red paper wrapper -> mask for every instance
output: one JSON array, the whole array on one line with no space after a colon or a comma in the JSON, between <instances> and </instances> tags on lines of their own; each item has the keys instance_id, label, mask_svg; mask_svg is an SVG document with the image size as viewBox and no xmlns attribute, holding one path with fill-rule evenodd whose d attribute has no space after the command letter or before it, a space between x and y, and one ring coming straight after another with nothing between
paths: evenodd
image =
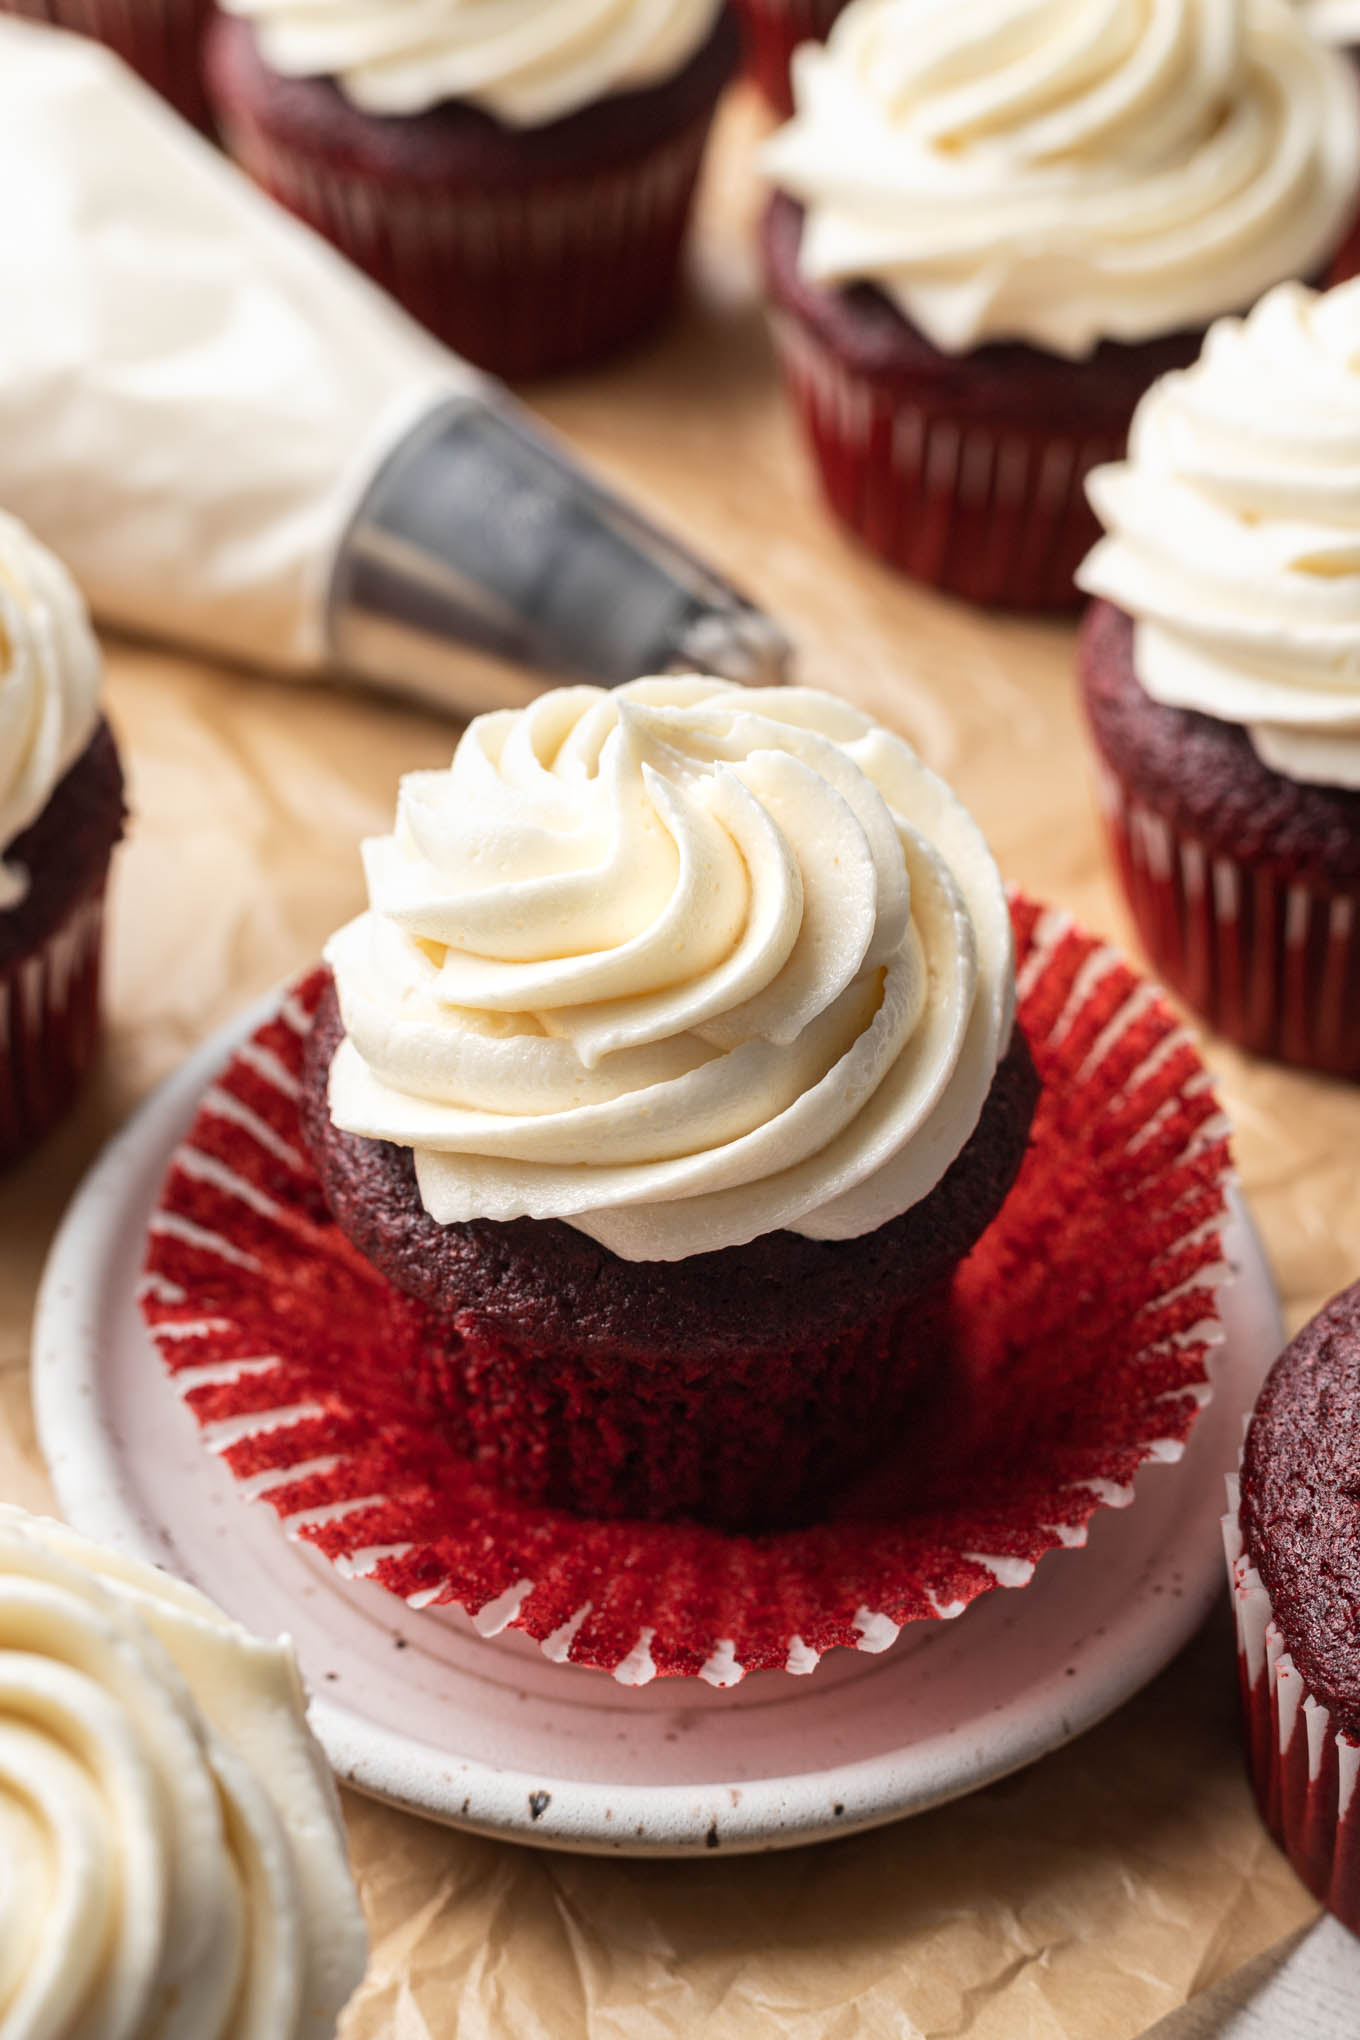
<instances>
[{"instance_id":1,"label":"red paper wrapper","mask_svg":"<svg viewBox=\"0 0 1360 2040\"><path fill-rule=\"evenodd\" d=\"M786 117L793 112L789 66L793 50L805 40L824 41L848 0L735 0L735 9L742 27L746 69L775 111Z\"/></svg>"},{"instance_id":2,"label":"red paper wrapper","mask_svg":"<svg viewBox=\"0 0 1360 2040\"><path fill-rule=\"evenodd\" d=\"M1360 1746L1332 1728L1329 1710L1308 1691L1275 1624L1268 1590L1245 1552L1238 1517L1238 1481L1228 1481L1229 1510L1223 1521L1231 1594L1238 1636L1239 1665L1250 1776L1262 1819L1308 1889L1352 1931L1360 1934Z\"/></svg>"},{"instance_id":3,"label":"red paper wrapper","mask_svg":"<svg viewBox=\"0 0 1360 2040\"><path fill-rule=\"evenodd\" d=\"M202 81L200 58L202 35L214 8L213 0L0 0L0 12L46 22L92 37L107 44L192 123L208 131L212 124Z\"/></svg>"},{"instance_id":4,"label":"red paper wrapper","mask_svg":"<svg viewBox=\"0 0 1360 2040\"><path fill-rule=\"evenodd\" d=\"M1351 1077L1360 1076L1360 894L1320 890L1208 849L1169 817L1130 795L1102 757L1097 757L1098 783L1112 849L1141 941L1158 976L1225 1037L1254 1052L1315 1070Z\"/></svg>"},{"instance_id":5,"label":"red paper wrapper","mask_svg":"<svg viewBox=\"0 0 1360 2040\"><path fill-rule=\"evenodd\" d=\"M0 972L0 1167L11 1163L36 1143L74 1101L98 1047L104 871L96 884L38 949Z\"/></svg>"},{"instance_id":6,"label":"red paper wrapper","mask_svg":"<svg viewBox=\"0 0 1360 2040\"><path fill-rule=\"evenodd\" d=\"M1195 1048L1162 999L1116 955L1059 914L1015 900L1021 1018L1043 1083L1031 1150L1003 1212L962 1267L957 1288L961 1356L903 1446L895 1442L818 1526L751 1537L682 1524L603 1521L514 1500L455 1454L410 1393L428 1320L357 1255L331 1221L298 1134L298 1069L323 973L309 978L238 1053L205 1097L151 1222L143 1308L178 1388L237 1478L348 1573L374 1578L414 1606L460 1603L487 1633L518 1625L556 1659L607 1669L626 1684L669 1673L730 1685L752 1668L806 1671L831 1647L884 1649L907 1622L953 1615L995 1585L1023 1586L1046 1550L1083 1543L1094 1510L1127 1502L1140 1465L1177 1458L1207 1392L1206 1354L1217 1339L1228 1152L1225 1127Z\"/></svg>"}]
</instances>

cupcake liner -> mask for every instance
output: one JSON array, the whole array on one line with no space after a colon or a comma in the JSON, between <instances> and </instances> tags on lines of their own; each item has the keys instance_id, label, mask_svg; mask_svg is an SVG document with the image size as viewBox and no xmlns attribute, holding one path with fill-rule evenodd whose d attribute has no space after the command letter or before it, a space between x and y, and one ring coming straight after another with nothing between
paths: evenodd
<instances>
[{"instance_id":1,"label":"cupcake liner","mask_svg":"<svg viewBox=\"0 0 1360 2040\"><path fill-rule=\"evenodd\" d=\"M334 1227L300 1138L298 1072L324 972L305 980L221 1073L172 1164L150 1230L143 1294L145 1316L176 1386L239 1483L348 1574L377 1580L415 1607L459 1603L485 1635L514 1624L554 1658L605 1669L626 1684L669 1673L727 1686L755 1667L808 1671L829 1648L885 1649L907 1622L952 1616L995 1585L1023 1586L1046 1550L1082 1544L1095 1509L1126 1504L1143 1463L1176 1460L1207 1393L1206 1354L1221 1336L1217 1303L1229 1162L1225 1126L1192 1043L1154 989L1064 915L1015 899L1020 1014L1043 1084L1030 1152L1005 1208L959 1272L960 1356L906 1438L888 1437L879 1460L814 1527L746 1537L690 1524L605 1521L515 1500L453 1451L413 1392L431 1320L389 1286Z\"/></svg>"},{"instance_id":2,"label":"cupcake liner","mask_svg":"<svg viewBox=\"0 0 1360 2040\"><path fill-rule=\"evenodd\" d=\"M1329 1710L1308 1690L1275 1623L1269 1593L1245 1552L1238 1516L1239 1482L1235 1475L1227 1482L1229 1507L1223 1525L1232 1602L1238 1637L1239 1665L1250 1778L1266 1826L1308 1889L1354 1933L1360 1931L1360 1743L1332 1727Z\"/></svg>"},{"instance_id":3,"label":"cupcake liner","mask_svg":"<svg viewBox=\"0 0 1360 2040\"><path fill-rule=\"evenodd\" d=\"M212 124L202 81L200 55L203 32L213 11L213 0L0 0L0 12L48 23L89 36L108 45L194 125L210 131Z\"/></svg>"},{"instance_id":4,"label":"cupcake liner","mask_svg":"<svg viewBox=\"0 0 1360 2040\"><path fill-rule=\"evenodd\" d=\"M713 109L626 164L544 178L499 192L446 190L411 184L401 189L357 169L313 161L284 146L252 117L249 107L235 102L221 109L224 140L239 164L271 195L334 244L445 342L473 363L503 376L525 379L603 357L639 337L663 315L674 293L685 230Z\"/></svg>"},{"instance_id":5,"label":"cupcake liner","mask_svg":"<svg viewBox=\"0 0 1360 2040\"><path fill-rule=\"evenodd\" d=\"M86 895L37 949L0 971L0 1167L10 1163L30 1148L69 1107L90 1067L98 1044L104 877L102 871L96 889Z\"/></svg>"},{"instance_id":6,"label":"cupcake liner","mask_svg":"<svg viewBox=\"0 0 1360 2040\"><path fill-rule=\"evenodd\" d=\"M793 113L789 65L794 48L808 40L824 41L848 0L736 0L736 10L742 29L746 70L775 111L786 117Z\"/></svg>"},{"instance_id":7,"label":"cupcake liner","mask_svg":"<svg viewBox=\"0 0 1360 2040\"><path fill-rule=\"evenodd\" d=\"M805 321L782 309L771 320L784 383L815 455L825 496L834 512L872 552L893 566L952 595L983 605L1046 610L1074 607L1080 599L1072 577L1100 533L1083 488L1092 467L1123 456L1127 421L1114 433L1067 435L1024 426L1022 414L1004 420L956 416L938 402L912 400L898 383L860 374L841 359Z\"/></svg>"},{"instance_id":8,"label":"cupcake liner","mask_svg":"<svg viewBox=\"0 0 1360 2040\"><path fill-rule=\"evenodd\" d=\"M1225 855L1179 829L1173 819L1131 796L1103 757L1097 759L1098 785L1109 837L1138 933L1156 973L1222 1035L1249 1050L1310 1069L1351 1077L1360 1076L1360 894L1321 890Z\"/></svg>"}]
</instances>

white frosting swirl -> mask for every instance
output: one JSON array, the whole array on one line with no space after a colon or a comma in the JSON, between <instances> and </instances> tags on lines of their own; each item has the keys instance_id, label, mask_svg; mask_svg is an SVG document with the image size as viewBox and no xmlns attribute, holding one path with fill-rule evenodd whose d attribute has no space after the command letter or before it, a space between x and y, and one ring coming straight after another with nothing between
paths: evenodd
<instances>
[{"instance_id":1,"label":"white frosting swirl","mask_svg":"<svg viewBox=\"0 0 1360 2040\"><path fill-rule=\"evenodd\" d=\"M1360 114L1352 67L1312 38L1284 0L852 0L823 47L807 45L794 58L795 119L766 145L765 169L808 209L799 258L804 274L823 286L873 280L938 348L955 354L989 341L1022 340L1071 359L1087 356L1103 337L1133 343L1246 307L1278 280L1318 272L1341 243L1360 196Z\"/></svg>"},{"instance_id":2,"label":"white frosting swirl","mask_svg":"<svg viewBox=\"0 0 1360 2040\"><path fill-rule=\"evenodd\" d=\"M12 2040L331 2040L339 2011L362 1977L366 1948L330 1775L304 1721L304 1699L290 1649L256 1641L199 1594L148 1566L119 1558L52 1522L0 1505L0 2030Z\"/></svg>"},{"instance_id":3,"label":"white frosting swirl","mask_svg":"<svg viewBox=\"0 0 1360 2040\"><path fill-rule=\"evenodd\" d=\"M222 0L223 9L252 21L265 62L280 75L333 77L354 105L376 114L410 115L450 100L476 104L513 127L545 125L611 94L652 85L678 73L709 37L722 0Z\"/></svg>"},{"instance_id":4,"label":"white frosting swirl","mask_svg":"<svg viewBox=\"0 0 1360 2040\"><path fill-rule=\"evenodd\" d=\"M1153 699L1245 726L1264 763L1294 779L1360 788L1360 285L1359 281L1320 295L1293 283L1276 288L1244 319L1215 324L1196 365L1155 384L1135 414L1127 460L1092 472L1087 492L1107 532L1076 577L1086 591L1106 597L1135 617L1134 670Z\"/></svg>"},{"instance_id":5,"label":"white frosting swirl","mask_svg":"<svg viewBox=\"0 0 1360 2040\"><path fill-rule=\"evenodd\" d=\"M1324 41L1346 49L1360 48L1360 0L1294 0L1300 14L1310 32Z\"/></svg>"},{"instance_id":6,"label":"white frosting swirl","mask_svg":"<svg viewBox=\"0 0 1360 2040\"><path fill-rule=\"evenodd\" d=\"M62 564L16 520L0 512L0 911L20 903L28 888L28 873L2 860L5 848L39 816L63 775L89 743L97 723L102 667L83 599Z\"/></svg>"},{"instance_id":7,"label":"white frosting swirl","mask_svg":"<svg viewBox=\"0 0 1360 2040\"><path fill-rule=\"evenodd\" d=\"M780 1227L827 1240L861 1235L903 1212L933 1189L976 1125L1012 1024L1014 991L1010 924L1002 881L975 822L905 743L841 700L806 689L751 690L693 676L552 691L525 711L484 715L469 727L448 771L413 774L402 783L395 834L364 845L371 908L329 944L347 1035L332 1064L330 1102L340 1128L413 1147L424 1206L438 1222L529 1217L565 1219L626 1260L671 1260L741 1243Z\"/></svg>"}]
</instances>

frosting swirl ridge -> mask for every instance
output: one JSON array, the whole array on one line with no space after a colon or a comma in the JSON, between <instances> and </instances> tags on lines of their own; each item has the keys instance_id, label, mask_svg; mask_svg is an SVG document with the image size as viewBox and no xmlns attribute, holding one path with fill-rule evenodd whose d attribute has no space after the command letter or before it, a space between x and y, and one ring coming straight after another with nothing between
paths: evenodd
<instances>
[{"instance_id":1,"label":"frosting swirl ridge","mask_svg":"<svg viewBox=\"0 0 1360 2040\"><path fill-rule=\"evenodd\" d=\"M439 1223L527 1217L565 1219L626 1260L676 1260L786 1227L816 1238L847 1238L874 1229L930 1192L973 1131L1010 1031L1014 1000L1009 916L1000 877L975 823L906 744L842 701L808 689L750 690L694 676L554 690L525 710L481 716L461 740L450 769L404 779L394 834L363 846L371 907L328 945L347 1034L330 1071L330 1112L343 1130L412 1147L423 1204Z\"/></svg>"},{"instance_id":2,"label":"frosting swirl ridge","mask_svg":"<svg viewBox=\"0 0 1360 2040\"><path fill-rule=\"evenodd\" d=\"M1263 763L1296 780L1360 788L1360 282L1320 294L1291 283L1269 293L1245 320L1222 320L1211 329L1197 364L1154 385L1136 412L1126 461L1096 470L1088 480L1089 497L1107 531L1079 572L1080 586L1117 604L1135 618L1134 657L1138 678L1153 699L1245 726Z\"/></svg>"},{"instance_id":3,"label":"frosting swirl ridge","mask_svg":"<svg viewBox=\"0 0 1360 2040\"><path fill-rule=\"evenodd\" d=\"M717 20L721 0L221 0L226 10L252 21L265 62L281 76L332 76L355 106L375 114L410 115L450 100L473 103L514 127L546 125L610 94L651 85L679 71L703 44Z\"/></svg>"},{"instance_id":4,"label":"frosting swirl ridge","mask_svg":"<svg viewBox=\"0 0 1360 2040\"><path fill-rule=\"evenodd\" d=\"M1316 273L1336 250L1356 209L1360 156L1355 80L1345 59L1320 45L1282 0L942 0L852 0L823 48L807 45L794 57L795 118L766 145L767 172L807 207L799 262L809 279L827 285L872 280L941 351L962 352L988 341L1021 340L1073 359L1087 356L1102 339L1137 342L1244 308L1280 279Z\"/></svg>"},{"instance_id":5,"label":"frosting swirl ridge","mask_svg":"<svg viewBox=\"0 0 1360 2040\"><path fill-rule=\"evenodd\" d=\"M0 1504L0 2024L8 2034L91 2034L110 2040L330 2040L339 2011L362 1975L365 1944L329 1773L304 1723L302 1692L290 1650L256 1641L193 1590L147 1566L108 1553L59 1525Z\"/></svg>"},{"instance_id":6,"label":"frosting swirl ridge","mask_svg":"<svg viewBox=\"0 0 1360 2040\"><path fill-rule=\"evenodd\" d=\"M81 595L63 565L16 520L0 512L0 911L18 904L27 893L28 873L4 860L5 849L39 816L62 777L89 743L97 723L102 664Z\"/></svg>"}]
</instances>

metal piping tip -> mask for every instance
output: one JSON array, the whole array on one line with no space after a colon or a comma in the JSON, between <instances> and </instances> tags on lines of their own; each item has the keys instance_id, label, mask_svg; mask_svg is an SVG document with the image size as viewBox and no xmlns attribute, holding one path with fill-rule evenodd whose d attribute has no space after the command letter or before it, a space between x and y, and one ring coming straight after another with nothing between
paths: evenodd
<instances>
[{"instance_id":1,"label":"metal piping tip","mask_svg":"<svg viewBox=\"0 0 1360 2040\"><path fill-rule=\"evenodd\" d=\"M676 658L671 661L672 670L685 667L755 687L779 686L788 680L794 647L784 632L763 613L745 605L727 615L718 611L697 615L683 636Z\"/></svg>"}]
</instances>

